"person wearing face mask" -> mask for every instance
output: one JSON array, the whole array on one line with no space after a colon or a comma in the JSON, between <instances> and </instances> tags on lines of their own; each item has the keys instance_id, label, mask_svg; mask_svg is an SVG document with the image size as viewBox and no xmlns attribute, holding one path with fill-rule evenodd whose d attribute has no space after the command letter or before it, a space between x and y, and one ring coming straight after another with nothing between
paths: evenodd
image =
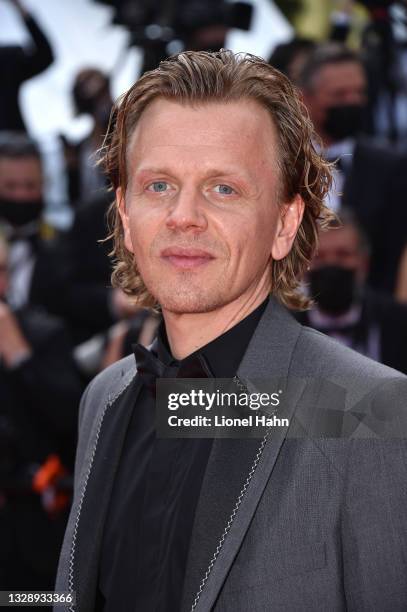
<instances>
[{"instance_id":1,"label":"person wearing face mask","mask_svg":"<svg viewBox=\"0 0 407 612\"><path fill-rule=\"evenodd\" d=\"M0 139L0 224L10 244L10 280L8 294L8 300L13 307L21 307L34 300L34 296L41 284L49 281L51 270L48 248L56 236L56 230L44 221L44 186L42 166L39 150L35 142L23 133L3 133Z\"/></svg>"},{"instance_id":2,"label":"person wearing face mask","mask_svg":"<svg viewBox=\"0 0 407 612\"><path fill-rule=\"evenodd\" d=\"M353 349L377 361L407 373L407 306L398 303L387 295L372 290L365 284L369 266L369 245L366 237L351 210L343 208L340 214L342 225L320 234L318 252L313 261L308 276L309 292L315 303L314 308L298 315L302 323L330 336Z\"/></svg>"},{"instance_id":3,"label":"person wearing face mask","mask_svg":"<svg viewBox=\"0 0 407 612\"><path fill-rule=\"evenodd\" d=\"M10 243L10 279L8 291L8 300L15 309L30 304L34 304L63 319L69 327L75 342L81 342L113 325L118 319L132 315L135 309L122 292L109 287L110 269L108 258L109 244L99 242L107 233L105 216L110 200L105 191L77 212L71 231L58 234L44 222L43 179L41 159L36 144L24 134L7 133L0 138L0 223Z\"/></svg>"},{"instance_id":4,"label":"person wearing face mask","mask_svg":"<svg viewBox=\"0 0 407 612\"><path fill-rule=\"evenodd\" d=\"M298 76L298 84L302 90L303 98L320 139L324 157L330 161L335 162L333 186L327 198L327 204L337 212L344 204L355 211L357 219L368 236L371 246L371 263L369 273L369 282L375 289L393 292L395 282L397 266L405 239L406 208L403 204L407 187L405 178L406 156L396 152L384 144L379 144L366 135L369 119L368 104L368 82L364 66L360 57L339 43L328 43L319 46L309 55Z\"/></svg>"}]
</instances>

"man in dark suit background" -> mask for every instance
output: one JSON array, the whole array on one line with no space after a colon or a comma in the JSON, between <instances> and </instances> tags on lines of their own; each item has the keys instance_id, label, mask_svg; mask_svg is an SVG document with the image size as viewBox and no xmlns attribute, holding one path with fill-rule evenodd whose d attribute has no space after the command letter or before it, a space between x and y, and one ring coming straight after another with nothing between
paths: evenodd
<instances>
[{"instance_id":1,"label":"man in dark suit background","mask_svg":"<svg viewBox=\"0 0 407 612\"><path fill-rule=\"evenodd\" d=\"M0 224L10 244L9 253L9 277L8 300L13 307L22 307L30 302L41 303L51 282L51 274L55 270L49 250L57 233L55 229L45 221L44 178L41 156L36 142L24 134L13 132L3 132L0 137Z\"/></svg>"},{"instance_id":2,"label":"man in dark suit background","mask_svg":"<svg viewBox=\"0 0 407 612\"><path fill-rule=\"evenodd\" d=\"M324 156L330 161L336 161L333 184L327 203L336 211L344 204L354 211L371 244L371 264L369 274L369 281L373 288L393 292L398 263L405 240L405 229L407 221L407 208L405 204L407 158L388 146L362 134L366 126L368 83L364 66L360 57L340 44L328 43L319 46L309 54L298 76L298 84L302 91L304 100L317 133L322 140Z\"/></svg>"},{"instance_id":3,"label":"man in dark suit background","mask_svg":"<svg viewBox=\"0 0 407 612\"><path fill-rule=\"evenodd\" d=\"M315 306L310 310L297 314L300 322L327 334L348 346L369 357L407 374L407 307L395 301L391 296L371 289L366 283L369 269L370 247L366 236L351 209L342 208L339 216L342 225L320 233L318 251L313 260L308 279L311 297L315 300Z\"/></svg>"},{"instance_id":4,"label":"man in dark suit background","mask_svg":"<svg viewBox=\"0 0 407 612\"><path fill-rule=\"evenodd\" d=\"M299 292L299 283L315 251L319 225L326 226L333 216L323 202L330 183L329 165L314 151L312 126L290 81L259 58L222 51L215 53L187 52L174 56L140 78L121 100L105 154L106 166L116 194L114 235L116 263L113 280L141 306L161 308L164 321L150 350L136 344L133 354L103 371L88 387L81 402L74 500L61 555L56 589L76 593L76 604L61 606L68 610L237 612L251 610L401 612L407 607L406 440L406 376L373 361L300 324L286 310L307 308L308 299ZM282 398L276 415L288 417L262 431L260 439L242 434L236 439L202 435L203 427L189 436L162 437L156 427L155 416L166 418L167 406L154 401L156 379L193 379L193 390L202 380L226 378L247 397L271 384ZM268 404L260 414L271 417L277 412ZM185 414L195 414L190 400Z\"/></svg>"}]
</instances>

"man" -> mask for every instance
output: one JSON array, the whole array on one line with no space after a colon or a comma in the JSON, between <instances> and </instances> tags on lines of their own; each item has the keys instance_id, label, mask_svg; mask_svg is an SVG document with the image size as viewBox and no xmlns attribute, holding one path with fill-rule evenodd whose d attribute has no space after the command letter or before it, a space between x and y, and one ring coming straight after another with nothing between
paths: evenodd
<instances>
[{"instance_id":1,"label":"man","mask_svg":"<svg viewBox=\"0 0 407 612\"><path fill-rule=\"evenodd\" d=\"M332 215L322 202L329 185L329 168L312 147L313 129L289 80L260 59L221 51L216 53L184 52L160 64L159 68L141 77L120 102L105 159L116 194L115 254L118 261L113 278L142 305L161 308L164 322L151 352L135 345L135 359L131 355L98 375L82 399L76 469L76 493L60 561L57 590L76 592L76 604L67 607L74 610L206 611L289 610L400 610L406 608L405 440L375 439L379 412L385 431L402 432L404 412L401 395L405 376L367 359L295 321L282 304L303 308L307 300L297 292L299 280L315 250L318 220L325 226ZM155 378L227 378L240 389L253 388L253 380L281 382L290 427L286 423L258 439L189 438L167 439L155 434L153 394ZM315 431L332 405L337 436L367 439L325 439L305 434Z\"/></svg>"},{"instance_id":2,"label":"man","mask_svg":"<svg viewBox=\"0 0 407 612\"><path fill-rule=\"evenodd\" d=\"M316 131L322 140L326 153L330 155L330 147L339 146L340 142L345 148L345 140L358 136L364 127L364 110L367 103L367 80L363 64L356 53L337 43L328 43L315 47L307 57L297 77L297 81L303 92L304 101L308 109Z\"/></svg>"},{"instance_id":3,"label":"man","mask_svg":"<svg viewBox=\"0 0 407 612\"><path fill-rule=\"evenodd\" d=\"M334 181L327 202L334 210L339 210L343 204L353 209L362 227L367 234L372 248L369 281L374 288L392 292L398 263L405 238L404 226L407 221L404 203L406 189L405 172L406 158L383 144L378 144L371 138L361 136L366 123L368 83L364 67L358 55L338 44L330 43L318 47L310 54L299 75L298 82L316 131L322 140L324 156L331 161L338 161L334 171Z\"/></svg>"},{"instance_id":4,"label":"man","mask_svg":"<svg viewBox=\"0 0 407 612\"><path fill-rule=\"evenodd\" d=\"M49 281L50 263L47 248L55 234L55 230L44 222L44 180L40 152L35 142L24 134L10 132L3 134L0 140L0 222L10 243L9 262L9 279L8 300L13 307L20 308L34 300Z\"/></svg>"},{"instance_id":5,"label":"man","mask_svg":"<svg viewBox=\"0 0 407 612\"><path fill-rule=\"evenodd\" d=\"M369 246L368 241L350 209L342 208L340 215L342 225L320 234L318 252L314 258L309 276L310 292L316 303L313 309L299 314L299 321L330 336L369 357L407 374L407 308L387 295L371 290L366 283L369 266Z\"/></svg>"},{"instance_id":6,"label":"man","mask_svg":"<svg viewBox=\"0 0 407 612\"><path fill-rule=\"evenodd\" d=\"M69 198L72 204L76 207L84 206L91 200L104 193L106 185L106 178L101 167L96 164L97 151L101 148L104 136L107 130L113 101L110 92L110 81L108 76L96 68L86 68L80 70L76 75L72 89L72 96L75 109L78 116L84 113L91 116L93 123L92 131L83 139L79 142L73 144L64 138L65 154L69 187Z\"/></svg>"},{"instance_id":7,"label":"man","mask_svg":"<svg viewBox=\"0 0 407 612\"><path fill-rule=\"evenodd\" d=\"M295 37L287 42L282 42L275 46L269 58L269 63L287 76L295 83L296 83L301 70L309 55L315 48L317 43L311 39L299 37Z\"/></svg>"}]
</instances>

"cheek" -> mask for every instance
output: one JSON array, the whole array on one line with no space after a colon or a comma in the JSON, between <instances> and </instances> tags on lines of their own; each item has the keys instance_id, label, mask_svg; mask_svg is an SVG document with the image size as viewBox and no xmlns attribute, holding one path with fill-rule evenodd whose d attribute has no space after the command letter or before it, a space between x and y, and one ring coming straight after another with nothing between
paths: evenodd
<instances>
[{"instance_id":1,"label":"cheek","mask_svg":"<svg viewBox=\"0 0 407 612\"><path fill-rule=\"evenodd\" d=\"M277 228L276 224L277 222L276 216L271 214L268 209L256 218L256 219L252 226L249 238L250 244L253 251L258 257L269 257L271 253L273 242L274 242Z\"/></svg>"},{"instance_id":2,"label":"cheek","mask_svg":"<svg viewBox=\"0 0 407 612\"><path fill-rule=\"evenodd\" d=\"M274 227L268 216L259 216L258 218L252 217L246 218L235 225L231 225L228 229L228 242L231 246L231 252L237 260L241 260L241 263L245 262L247 266L252 267L253 263L267 260L271 252Z\"/></svg>"},{"instance_id":3,"label":"cheek","mask_svg":"<svg viewBox=\"0 0 407 612\"><path fill-rule=\"evenodd\" d=\"M142 210L138 209L136 213L131 214L129 219L128 230L125 235L126 246L136 257L141 263L149 257L153 241L157 234L157 222L149 214L143 214Z\"/></svg>"}]
</instances>

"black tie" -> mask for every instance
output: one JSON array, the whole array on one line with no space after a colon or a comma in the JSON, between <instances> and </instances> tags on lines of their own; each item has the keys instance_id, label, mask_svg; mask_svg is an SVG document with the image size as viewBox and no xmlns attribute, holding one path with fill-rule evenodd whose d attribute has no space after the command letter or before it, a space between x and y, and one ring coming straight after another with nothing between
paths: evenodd
<instances>
[{"instance_id":1,"label":"black tie","mask_svg":"<svg viewBox=\"0 0 407 612\"><path fill-rule=\"evenodd\" d=\"M132 346L136 360L137 371L143 382L150 391L155 397L155 383L157 378L208 378L214 377L204 356L199 353L194 354L181 361L173 360L170 364L166 365L153 353L140 344L136 344Z\"/></svg>"}]
</instances>

